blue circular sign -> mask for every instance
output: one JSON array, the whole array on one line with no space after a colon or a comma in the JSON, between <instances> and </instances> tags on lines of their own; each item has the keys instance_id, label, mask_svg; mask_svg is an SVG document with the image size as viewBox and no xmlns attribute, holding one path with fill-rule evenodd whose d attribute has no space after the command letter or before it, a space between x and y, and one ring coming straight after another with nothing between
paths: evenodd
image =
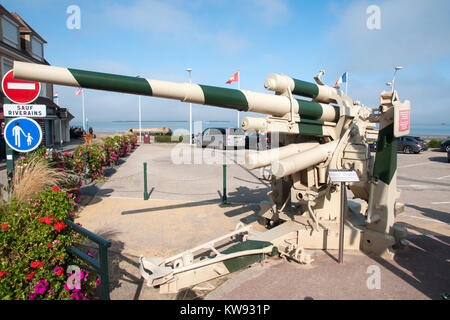
<instances>
[{"instance_id":1,"label":"blue circular sign","mask_svg":"<svg viewBox=\"0 0 450 320\"><path fill-rule=\"evenodd\" d=\"M39 124L34 120L29 118L21 117L11 119L5 127L4 132L4 138L7 144L14 150L20 152L28 152L32 151L37 148L40 144L42 140L42 130Z\"/></svg>"}]
</instances>

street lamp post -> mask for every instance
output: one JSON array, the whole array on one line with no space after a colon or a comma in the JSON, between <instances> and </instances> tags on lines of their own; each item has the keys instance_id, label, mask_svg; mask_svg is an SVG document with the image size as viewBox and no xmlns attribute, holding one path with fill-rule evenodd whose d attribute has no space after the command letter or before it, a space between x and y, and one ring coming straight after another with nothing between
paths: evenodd
<instances>
[{"instance_id":1,"label":"street lamp post","mask_svg":"<svg viewBox=\"0 0 450 320\"><path fill-rule=\"evenodd\" d=\"M400 66L396 66L398 67L395 67L394 76L393 75L392 86L392 93L394 90L395 79L397 71L401 70L402 69L404 68Z\"/></svg>"},{"instance_id":2,"label":"street lamp post","mask_svg":"<svg viewBox=\"0 0 450 320\"><path fill-rule=\"evenodd\" d=\"M190 105L189 124L189 144L192 145L192 103L188 104ZM192 84L191 75L192 70L191 68L187 68L186 70L189 74L189 81L190 85Z\"/></svg>"}]
</instances>

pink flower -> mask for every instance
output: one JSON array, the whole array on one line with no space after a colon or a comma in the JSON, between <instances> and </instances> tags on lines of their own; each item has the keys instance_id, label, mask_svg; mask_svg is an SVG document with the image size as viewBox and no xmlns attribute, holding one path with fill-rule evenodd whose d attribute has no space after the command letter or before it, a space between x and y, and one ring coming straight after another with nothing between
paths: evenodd
<instances>
[{"instance_id":1,"label":"pink flower","mask_svg":"<svg viewBox=\"0 0 450 320\"><path fill-rule=\"evenodd\" d=\"M35 287L35 294L41 294L45 293L47 287L49 283L45 280L40 280L40 281Z\"/></svg>"},{"instance_id":2,"label":"pink flower","mask_svg":"<svg viewBox=\"0 0 450 320\"><path fill-rule=\"evenodd\" d=\"M80 300L80 298L78 294L76 292L74 295L73 293L70 297L70 300Z\"/></svg>"},{"instance_id":3,"label":"pink flower","mask_svg":"<svg viewBox=\"0 0 450 320\"><path fill-rule=\"evenodd\" d=\"M62 274L63 273L63 269L60 267L58 266L54 268L53 273L57 274L58 276Z\"/></svg>"}]
</instances>

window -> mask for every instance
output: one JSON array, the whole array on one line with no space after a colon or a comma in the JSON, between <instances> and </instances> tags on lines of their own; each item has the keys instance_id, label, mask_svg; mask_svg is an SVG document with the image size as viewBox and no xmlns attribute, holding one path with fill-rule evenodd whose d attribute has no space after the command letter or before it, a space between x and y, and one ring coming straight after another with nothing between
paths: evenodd
<instances>
[{"instance_id":1,"label":"window","mask_svg":"<svg viewBox=\"0 0 450 320\"><path fill-rule=\"evenodd\" d=\"M10 20L4 16L3 15L2 19L3 41L6 43L12 46L17 48L19 44L18 35L18 25L14 23Z\"/></svg>"},{"instance_id":2,"label":"window","mask_svg":"<svg viewBox=\"0 0 450 320\"><path fill-rule=\"evenodd\" d=\"M32 37L32 53L34 57L40 60L42 60L43 56L43 45L41 41L34 37Z\"/></svg>"},{"instance_id":3,"label":"window","mask_svg":"<svg viewBox=\"0 0 450 320\"><path fill-rule=\"evenodd\" d=\"M13 69L13 61L3 57L1 63L2 61L2 78L9 70Z\"/></svg>"}]
</instances>

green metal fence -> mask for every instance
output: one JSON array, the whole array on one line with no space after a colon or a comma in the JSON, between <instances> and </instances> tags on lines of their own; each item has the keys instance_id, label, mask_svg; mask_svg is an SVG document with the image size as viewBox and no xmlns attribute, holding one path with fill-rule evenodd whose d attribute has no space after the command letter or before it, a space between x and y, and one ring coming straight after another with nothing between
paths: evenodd
<instances>
[{"instance_id":1,"label":"green metal fence","mask_svg":"<svg viewBox=\"0 0 450 320\"><path fill-rule=\"evenodd\" d=\"M108 255L108 248L111 247L111 242L102 238L88 230L78 225L71 220L65 219L64 221L71 229L80 234L86 237L96 243L99 247L99 261L96 260L88 255L77 248L72 246L68 247L67 250L78 257L91 265L94 269L93 271L99 274L101 279L101 296L103 300L110 300L109 289L109 284L108 261L107 257Z\"/></svg>"}]
</instances>

